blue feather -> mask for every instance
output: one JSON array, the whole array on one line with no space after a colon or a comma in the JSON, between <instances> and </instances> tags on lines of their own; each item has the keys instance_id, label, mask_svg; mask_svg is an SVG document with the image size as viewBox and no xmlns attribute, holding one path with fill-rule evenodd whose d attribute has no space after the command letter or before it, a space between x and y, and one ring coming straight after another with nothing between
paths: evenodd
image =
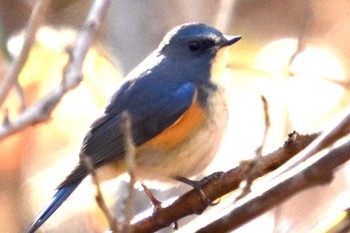
<instances>
[{"instance_id":1,"label":"blue feather","mask_svg":"<svg viewBox=\"0 0 350 233\"><path fill-rule=\"evenodd\" d=\"M39 229L42 224L58 209L61 205L71 194L77 187L80 183L81 182L75 182L75 183L65 186L59 189L44 209L39 213L37 217L29 228L26 232L27 233L33 233L38 229Z\"/></svg>"}]
</instances>

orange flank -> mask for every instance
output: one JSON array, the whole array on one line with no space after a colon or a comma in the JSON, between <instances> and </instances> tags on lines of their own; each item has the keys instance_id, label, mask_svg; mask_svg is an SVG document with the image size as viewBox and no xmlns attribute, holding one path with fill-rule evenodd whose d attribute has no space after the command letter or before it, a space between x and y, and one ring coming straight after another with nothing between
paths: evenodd
<instances>
[{"instance_id":1,"label":"orange flank","mask_svg":"<svg viewBox=\"0 0 350 233\"><path fill-rule=\"evenodd\" d=\"M191 105L187 110L176 122L140 147L139 149L147 149L155 147L156 148L161 148L165 150L173 147L186 140L194 134L201 126L204 123L206 116L205 110L202 108L198 102L197 95L197 91L194 98L194 99Z\"/></svg>"}]
</instances>

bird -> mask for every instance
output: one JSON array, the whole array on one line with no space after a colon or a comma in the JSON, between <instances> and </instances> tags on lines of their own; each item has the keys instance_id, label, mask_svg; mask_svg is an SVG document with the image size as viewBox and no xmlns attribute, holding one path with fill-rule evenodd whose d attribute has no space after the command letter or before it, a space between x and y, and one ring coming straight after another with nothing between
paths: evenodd
<instances>
[{"instance_id":1,"label":"bird","mask_svg":"<svg viewBox=\"0 0 350 233\"><path fill-rule=\"evenodd\" d=\"M26 233L33 233L38 230L74 191L89 173L82 160L85 156L89 159L99 177L104 177L104 168L114 173L105 177L116 177L126 172L124 134L122 124L124 111L129 114L131 123L131 137L135 147L135 175L139 181L157 181L165 183L170 183L174 181L174 177L193 177L203 171L215 157L227 125L228 113L224 88L219 82L227 63L228 55L227 48L241 39L241 36L227 36L215 28L203 23L187 23L175 27L165 35L159 46L126 76L110 100L101 116L93 122L83 141L79 155L80 159L78 164L58 187L52 199L37 216L29 227Z\"/></svg>"}]
</instances>

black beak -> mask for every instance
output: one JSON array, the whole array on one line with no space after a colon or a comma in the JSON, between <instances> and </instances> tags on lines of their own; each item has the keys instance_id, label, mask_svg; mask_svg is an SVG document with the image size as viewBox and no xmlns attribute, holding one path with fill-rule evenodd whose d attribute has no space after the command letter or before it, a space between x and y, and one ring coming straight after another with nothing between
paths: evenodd
<instances>
[{"instance_id":1,"label":"black beak","mask_svg":"<svg viewBox=\"0 0 350 233\"><path fill-rule=\"evenodd\" d=\"M239 41L242 37L243 36L239 36L240 35L236 36L225 36L225 40L226 39L220 46L220 48L224 47L229 46Z\"/></svg>"}]
</instances>

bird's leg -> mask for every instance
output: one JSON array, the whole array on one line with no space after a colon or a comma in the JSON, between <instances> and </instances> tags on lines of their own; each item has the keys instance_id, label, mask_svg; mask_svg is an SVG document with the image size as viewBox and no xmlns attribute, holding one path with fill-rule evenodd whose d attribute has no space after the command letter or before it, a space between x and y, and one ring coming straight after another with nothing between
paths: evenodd
<instances>
[{"instance_id":1,"label":"bird's leg","mask_svg":"<svg viewBox=\"0 0 350 233\"><path fill-rule=\"evenodd\" d=\"M221 175L222 175L223 172L216 172L212 174L208 176L207 176L202 179L198 181L192 180L181 176L177 176L173 178L192 187L198 191L204 203L208 206L212 206L217 205L220 201L214 203L207 197L202 188L203 185L209 181Z\"/></svg>"}]
</instances>

